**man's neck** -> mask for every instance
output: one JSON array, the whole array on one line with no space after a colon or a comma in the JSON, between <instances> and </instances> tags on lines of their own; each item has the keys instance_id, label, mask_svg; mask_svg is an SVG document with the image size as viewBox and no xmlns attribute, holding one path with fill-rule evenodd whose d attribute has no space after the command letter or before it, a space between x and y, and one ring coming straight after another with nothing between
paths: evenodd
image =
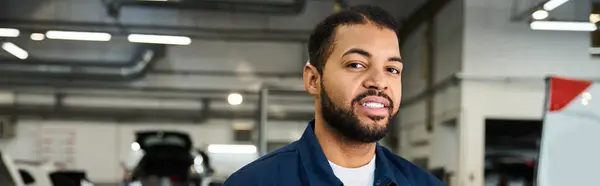
<instances>
[{"instance_id":1,"label":"man's neck","mask_svg":"<svg viewBox=\"0 0 600 186\"><path fill-rule=\"evenodd\" d=\"M324 153L328 160L339 166L349 168L355 168L363 166L369 163L375 155L376 143L362 143L346 139L335 132L321 119L315 119L315 125L314 132Z\"/></svg>"}]
</instances>

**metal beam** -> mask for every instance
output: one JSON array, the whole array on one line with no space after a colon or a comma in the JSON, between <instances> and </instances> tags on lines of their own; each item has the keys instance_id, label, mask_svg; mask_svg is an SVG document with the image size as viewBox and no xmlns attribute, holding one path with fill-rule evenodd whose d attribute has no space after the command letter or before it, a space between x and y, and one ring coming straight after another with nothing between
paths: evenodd
<instances>
[{"instance_id":1,"label":"metal beam","mask_svg":"<svg viewBox=\"0 0 600 186\"><path fill-rule=\"evenodd\" d=\"M186 88L154 86L132 86L125 84L117 84L108 82L97 82L89 81L81 82L73 81L69 82L63 81L49 81L27 80L17 80L8 78L10 79L0 79L0 88L12 89L19 88L49 88L57 90L103 90L126 91L138 91L149 93L153 93L176 94L181 93L204 94L219 94L226 95L232 92L237 92L243 95L251 95L258 96L260 90L226 90L220 89L190 88ZM270 94L286 96L307 96L306 92L302 90L294 90L279 88L270 88Z\"/></svg>"},{"instance_id":2,"label":"metal beam","mask_svg":"<svg viewBox=\"0 0 600 186\"><path fill-rule=\"evenodd\" d=\"M204 70L184 70L154 69L148 70L148 74L167 75L183 75L187 76L192 75L201 75L214 76L237 77L250 77L273 78L301 78L303 73L294 73L286 72L282 73L272 72L244 72L226 71Z\"/></svg>"},{"instance_id":3,"label":"metal beam","mask_svg":"<svg viewBox=\"0 0 600 186\"><path fill-rule=\"evenodd\" d=\"M50 119L63 119L72 120L76 119L85 120L101 120L127 122L140 122L149 121L153 122L158 121L181 122L189 123L190 122L200 123L209 119L244 119L253 120L256 116L256 112L252 111L243 111L219 110L211 109L206 116L199 110L176 110L154 109L139 109L109 108L73 107L65 106L58 108L51 106L25 105L19 105L17 106L0 106L0 114L7 115L12 115L22 117L40 117ZM314 117L314 113L310 112L288 112L284 115L274 114L268 114L268 120L279 121L308 121Z\"/></svg>"},{"instance_id":4,"label":"metal beam","mask_svg":"<svg viewBox=\"0 0 600 186\"><path fill-rule=\"evenodd\" d=\"M17 96L24 95L49 96L56 96L60 94L66 97L72 96L79 97L108 98L121 98L149 100L188 100L193 101L200 100L204 100L208 99L212 102L227 102L226 94L204 95L193 94L191 95L166 95L142 93L132 93L118 92L108 93L88 92L84 92L61 90L60 91L48 90L35 89L29 90L28 89L22 90L18 89L12 90L3 89L3 91L13 91ZM313 103L313 99L307 95L304 97L295 97L294 99L290 99L290 97L286 97L270 98L270 100L279 104L302 104ZM244 96L244 102L248 103L253 102L259 103L259 96Z\"/></svg>"},{"instance_id":5,"label":"metal beam","mask_svg":"<svg viewBox=\"0 0 600 186\"><path fill-rule=\"evenodd\" d=\"M412 13L406 21L403 21L400 29L398 32L398 36L401 47L411 34L420 27L419 26L434 18L448 3L453 0L429 0L418 9Z\"/></svg>"}]
</instances>

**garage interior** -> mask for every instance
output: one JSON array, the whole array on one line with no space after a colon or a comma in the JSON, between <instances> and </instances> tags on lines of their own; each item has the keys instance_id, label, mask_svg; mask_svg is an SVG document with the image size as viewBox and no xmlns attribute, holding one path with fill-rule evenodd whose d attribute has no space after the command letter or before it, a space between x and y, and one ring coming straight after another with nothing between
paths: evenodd
<instances>
[{"instance_id":1,"label":"garage interior","mask_svg":"<svg viewBox=\"0 0 600 186\"><path fill-rule=\"evenodd\" d=\"M596 25L600 18L600 1L592 0L252 0L1 0L0 6L0 160L0 185L20 185L53 186L54 179L78 178L97 186L122 185L143 158L147 167L160 166L150 157L142 157L141 151L149 151L147 146L158 141L191 149L198 158L181 164L193 164L191 179L197 179L200 185L220 185L231 173L262 156L299 139L308 123L314 116L314 101L304 90L302 69L308 59L307 45L310 32L317 23L330 14L353 5L370 4L382 7L391 13L400 23L398 34L405 71L402 76L403 95L398 117L390 124L391 131L380 143L404 158L429 171L450 186L533 185L545 109L546 77L553 75L600 81L600 33ZM18 179L10 176L15 166L20 170ZM44 172L49 167L57 174Z\"/></svg>"}]
</instances>

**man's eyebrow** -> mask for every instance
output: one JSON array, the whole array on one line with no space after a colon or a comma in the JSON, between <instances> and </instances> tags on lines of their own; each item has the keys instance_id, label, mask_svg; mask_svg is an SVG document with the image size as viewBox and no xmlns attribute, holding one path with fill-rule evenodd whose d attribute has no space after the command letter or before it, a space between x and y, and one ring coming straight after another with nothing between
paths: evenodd
<instances>
[{"instance_id":1,"label":"man's eyebrow","mask_svg":"<svg viewBox=\"0 0 600 186\"><path fill-rule=\"evenodd\" d=\"M403 63L403 62L402 58L398 57L391 57L387 60L389 61L393 61Z\"/></svg>"},{"instance_id":2,"label":"man's eyebrow","mask_svg":"<svg viewBox=\"0 0 600 186\"><path fill-rule=\"evenodd\" d=\"M372 55L368 52L365 50L358 48L352 48L343 54L343 56L345 56L351 54L358 54L364 56L368 58L372 57ZM393 61L402 63L403 61L401 57L391 57L387 60L389 61Z\"/></svg>"},{"instance_id":3,"label":"man's eyebrow","mask_svg":"<svg viewBox=\"0 0 600 186\"><path fill-rule=\"evenodd\" d=\"M357 54L370 58L372 55L368 52L362 49L358 48L353 48L349 50L342 55L345 56L351 54Z\"/></svg>"}]
</instances>

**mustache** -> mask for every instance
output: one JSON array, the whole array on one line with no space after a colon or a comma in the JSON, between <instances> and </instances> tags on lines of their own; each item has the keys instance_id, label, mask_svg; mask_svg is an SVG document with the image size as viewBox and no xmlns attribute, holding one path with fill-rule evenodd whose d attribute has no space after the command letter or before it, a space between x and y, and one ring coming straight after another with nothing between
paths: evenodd
<instances>
[{"instance_id":1,"label":"mustache","mask_svg":"<svg viewBox=\"0 0 600 186\"><path fill-rule=\"evenodd\" d=\"M386 93L374 90L369 90L363 93L362 93L356 97L352 100L353 105L366 97L371 96L376 96L384 98L388 100L390 104L389 107L390 110L393 110L393 105L394 105L392 100Z\"/></svg>"}]
</instances>

